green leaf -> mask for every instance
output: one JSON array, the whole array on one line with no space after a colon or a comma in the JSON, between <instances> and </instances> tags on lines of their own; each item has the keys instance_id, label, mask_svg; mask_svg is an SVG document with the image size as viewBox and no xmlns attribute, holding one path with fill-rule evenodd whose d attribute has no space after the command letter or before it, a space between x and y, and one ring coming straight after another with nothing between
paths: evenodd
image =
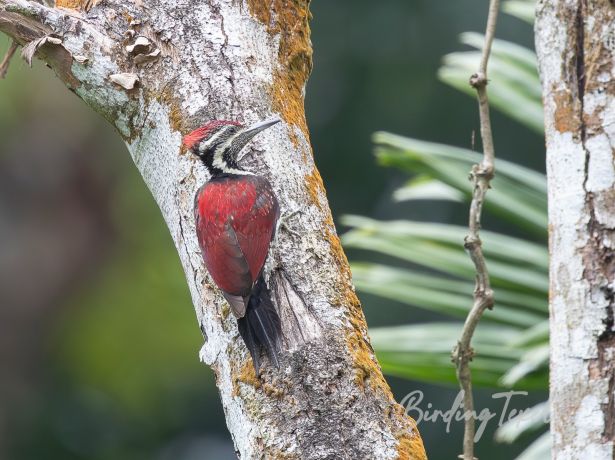
<instances>
[{"instance_id":1,"label":"green leaf","mask_svg":"<svg viewBox=\"0 0 615 460\"><path fill-rule=\"evenodd\" d=\"M552 442L550 432L547 431L537 439L524 451L515 459L518 460L542 460L551 458L551 446Z\"/></svg>"},{"instance_id":2,"label":"green leaf","mask_svg":"<svg viewBox=\"0 0 615 460\"><path fill-rule=\"evenodd\" d=\"M549 320L547 318L519 334L515 339L515 341L510 343L511 346L520 347L525 347L540 344L548 343L549 339Z\"/></svg>"},{"instance_id":3,"label":"green leaf","mask_svg":"<svg viewBox=\"0 0 615 460\"><path fill-rule=\"evenodd\" d=\"M381 132L374 135L374 140L377 144L376 155L381 164L396 167L411 172L430 176L462 192L469 201L471 193L471 185L467 178L472 166L482 159L479 155L464 149L433 143L425 142ZM546 181L543 175L536 172L502 160L496 160L496 177L492 183L493 187L485 204L485 208L514 224L519 225L535 234L542 236L546 235Z\"/></svg>"},{"instance_id":4,"label":"green leaf","mask_svg":"<svg viewBox=\"0 0 615 460\"><path fill-rule=\"evenodd\" d=\"M455 369L451 360L451 353L463 324L445 323L428 323L430 324L372 329L370 335L380 363L385 373L402 377L432 382L456 384ZM508 354L509 350L494 342L493 331L485 325L474 337L474 344L487 352L474 358L472 368L474 385L497 386L499 376L514 362ZM506 330L497 328L501 334L508 335Z\"/></svg>"},{"instance_id":5,"label":"green leaf","mask_svg":"<svg viewBox=\"0 0 615 460\"><path fill-rule=\"evenodd\" d=\"M520 414L501 425L496 431L494 436L496 441L510 444L516 441L523 434L545 428L548 424L550 410L548 400L525 410Z\"/></svg>"},{"instance_id":6,"label":"green leaf","mask_svg":"<svg viewBox=\"0 0 615 460\"><path fill-rule=\"evenodd\" d=\"M454 368L451 363L450 354L438 356L433 354L405 353L385 353L377 353L379 362L384 373L401 378L416 380L439 384L457 385ZM497 387L500 373L502 372L502 361L498 359L492 359L474 358L472 365L473 385L485 387Z\"/></svg>"},{"instance_id":7,"label":"green leaf","mask_svg":"<svg viewBox=\"0 0 615 460\"><path fill-rule=\"evenodd\" d=\"M534 0L510 0L503 3L502 10L506 13L516 17L526 22L531 25L534 23L536 6Z\"/></svg>"},{"instance_id":8,"label":"green leaf","mask_svg":"<svg viewBox=\"0 0 615 460\"><path fill-rule=\"evenodd\" d=\"M451 361L451 353L462 328L462 323L428 323L414 325L371 329L370 335L380 363L385 373L401 377L437 383L457 384L454 367ZM481 324L474 335L473 346L477 353L472 362L473 383L478 386L488 386L495 387L500 385L498 375L502 375L519 357L518 351L501 344L512 339L517 332L514 328ZM544 376L532 376L523 381L524 388L542 388L546 383Z\"/></svg>"},{"instance_id":9,"label":"green leaf","mask_svg":"<svg viewBox=\"0 0 615 460\"><path fill-rule=\"evenodd\" d=\"M541 88L537 71L537 59L535 53L525 47L509 42L495 39L493 43L492 52L489 64L489 91L490 105L540 134L544 133L543 114L541 99ZM478 69L481 57L480 51L450 53L443 58L443 65L438 72L439 78L445 83L475 98L475 91L468 83L469 78ZM477 33L469 32L461 35L459 40L464 44L482 50L484 43L484 35Z\"/></svg>"},{"instance_id":10,"label":"green leaf","mask_svg":"<svg viewBox=\"0 0 615 460\"><path fill-rule=\"evenodd\" d=\"M418 239L426 242L429 241L456 248L463 253L463 243L468 231L467 227L446 224L418 222L405 220L385 221L380 221L364 217L352 215L347 215L342 217L341 221L343 225L359 229L367 233L378 234L389 237L407 239ZM504 261L511 261L523 265L532 265L546 272L548 271L548 251L544 246L521 239L483 230L480 235L483 242L483 251L488 259L493 258Z\"/></svg>"},{"instance_id":11,"label":"green leaf","mask_svg":"<svg viewBox=\"0 0 615 460\"><path fill-rule=\"evenodd\" d=\"M518 364L511 368L502 378L502 384L511 387L529 374L541 368L546 371L549 358L549 343L536 346L527 351L522 357Z\"/></svg>"},{"instance_id":12,"label":"green leaf","mask_svg":"<svg viewBox=\"0 0 615 460\"><path fill-rule=\"evenodd\" d=\"M375 132L372 138L376 145L388 146L396 150L399 150L409 154L414 154L426 161L435 158L455 162L460 162L466 166L470 166L481 161L482 155L463 148L413 139L386 132ZM532 189L543 195L546 201L546 179L544 175L526 167L505 160L501 160L496 159L497 170L500 174L508 176L521 184L525 187Z\"/></svg>"},{"instance_id":13,"label":"green leaf","mask_svg":"<svg viewBox=\"0 0 615 460\"><path fill-rule=\"evenodd\" d=\"M394 192L393 197L396 201L427 200L441 200L461 202L464 198L464 195L456 189L438 180L425 176L419 176L409 181L405 185Z\"/></svg>"},{"instance_id":14,"label":"green leaf","mask_svg":"<svg viewBox=\"0 0 615 460\"><path fill-rule=\"evenodd\" d=\"M430 309L431 301L436 300L426 290L456 294L456 299L466 300L460 304L445 305L441 308L449 309L449 314L466 316L467 308L472 302L474 287L474 281L462 281L443 277L439 275L420 272L413 270L371 263L352 262L353 281L358 289L366 292L424 308ZM527 321L539 321L538 325L548 322L541 319L547 316L547 307L546 298L504 289L498 289L496 295L496 307L493 311L498 311L500 306L518 310L522 313L525 308L537 312L540 316L532 315L528 317L523 317L523 325ZM523 340L527 340L525 335L536 326L532 323L531 328L526 330L514 339L519 341L511 345L521 346ZM387 286L402 294L394 297L385 295ZM519 320L510 320L503 321L518 325ZM489 314L488 318L497 318L497 314L493 317ZM423 294L428 298L424 299L419 294Z\"/></svg>"},{"instance_id":15,"label":"green leaf","mask_svg":"<svg viewBox=\"0 0 615 460\"><path fill-rule=\"evenodd\" d=\"M538 109L539 114L543 114L540 102L541 95L538 75L529 69L521 62L511 61L503 56L495 56L489 63L489 78L492 83L489 87L490 97L499 97L498 91L513 91L512 96L521 97L529 102L532 110ZM443 65L438 74L445 83L449 83L466 93L475 96L475 91L468 83L469 76L476 72L481 58L481 53L476 51L450 53L443 58ZM509 96L504 99L510 99L514 101L514 97ZM527 114L527 106L522 113ZM516 102L513 108L519 107ZM502 110L507 107L497 107ZM522 114L517 112L517 116ZM442 78L444 76L449 78Z\"/></svg>"},{"instance_id":16,"label":"green leaf","mask_svg":"<svg viewBox=\"0 0 615 460\"><path fill-rule=\"evenodd\" d=\"M422 275L412 271L370 264L361 264L353 263L352 268L354 284L358 290L367 293L417 307L461 318L465 318L473 302L472 295L473 287L471 283L457 281L435 276ZM484 315L483 319L487 322L495 322L527 328L540 321L543 316L496 301L496 307Z\"/></svg>"},{"instance_id":17,"label":"green leaf","mask_svg":"<svg viewBox=\"0 0 615 460\"><path fill-rule=\"evenodd\" d=\"M531 50L518 44L503 40L498 39L494 39L492 46L492 53L500 59L504 59L520 66L527 70L528 74L534 76L538 88L535 92L539 98L541 97L540 86L537 69L537 58L535 53ZM476 32L465 32L460 35L460 40L462 43L482 51L484 43L484 35Z\"/></svg>"},{"instance_id":18,"label":"green leaf","mask_svg":"<svg viewBox=\"0 0 615 460\"><path fill-rule=\"evenodd\" d=\"M429 241L413 240L398 238L353 229L342 236L342 241L346 247L350 247L377 252L394 257L450 275L472 280L475 276L475 269L469 257L463 252L458 249L445 246ZM538 293L547 293L549 285L547 275L541 270L490 260L488 266L493 286L514 289L531 289Z\"/></svg>"}]
</instances>

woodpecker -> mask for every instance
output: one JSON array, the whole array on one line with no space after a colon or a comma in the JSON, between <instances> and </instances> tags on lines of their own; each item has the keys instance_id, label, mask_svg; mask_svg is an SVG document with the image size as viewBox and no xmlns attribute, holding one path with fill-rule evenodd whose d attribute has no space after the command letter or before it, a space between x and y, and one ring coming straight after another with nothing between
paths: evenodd
<instances>
[{"instance_id":1,"label":"woodpecker","mask_svg":"<svg viewBox=\"0 0 615 460\"><path fill-rule=\"evenodd\" d=\"M280 121L280 119L266 120L247 127L235 121L221 120L211 121L185 136L183 140L184 145L203 162L211 177L196 193L194 208L197 235L205 265L215 283L222 292L238 322L238 329L250 353L257 374L259 373L261 352L263 348L273 365L279 367L278 357L281 339L281 324L262 273L275 232L280 213L279 204L271 185L266 178L243 169L238 163L238 155L243 148L255 135Z\"/></svg>"}]
</instances>

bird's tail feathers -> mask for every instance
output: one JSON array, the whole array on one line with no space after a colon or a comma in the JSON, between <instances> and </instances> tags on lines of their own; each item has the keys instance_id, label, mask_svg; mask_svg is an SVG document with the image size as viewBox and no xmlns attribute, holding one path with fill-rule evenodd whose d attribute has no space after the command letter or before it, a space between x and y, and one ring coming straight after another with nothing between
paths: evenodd
<instances>
[{"instance_id":1,"label":"bird's tail feathers","mask_svg":"<svg viewBox=\"0 0 615 460\"><path fill-rule=\"evenodd\" d=\"M251 355L254 365L256 373L259 374L260 364L260 354L263 349L273 364L279 369L279 355L281 344L281 324L279 316L274 306L268 289L261 274L254 286L248 302L244 317L238 319L238 329Z\"/></svg>"}]
</instances>

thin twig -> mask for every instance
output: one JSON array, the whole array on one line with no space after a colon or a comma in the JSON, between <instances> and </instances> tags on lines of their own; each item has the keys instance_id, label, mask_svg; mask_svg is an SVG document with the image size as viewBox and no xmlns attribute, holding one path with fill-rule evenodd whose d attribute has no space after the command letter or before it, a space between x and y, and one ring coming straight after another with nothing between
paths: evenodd
<instances>
[{"instance_id":1,"label":"thin twig","mask_svg":"<svg viewBox=\"0 0 615 460\"><path fill-rule=\"evenodd\" d=\"M18 44L12 39L10 45L4 57L0 63L0 79L4 79L8 70L11 60L17 49Z\"/></svg>"},{"instance_id":2,"label":"thin twig","mask_svg":"<svg viewBox=\"0 0 615 460\"><path fill-rule=\"evenodd\" d=\"M473 334L485 310L494 306L494 294L492 290L479 234L482 208L490 182L494 175L494 161L495 157L487 93L487 66L494 36L499 8L499 0L490 0L484 47L478 72L470 77L470 85L476 89L479 104L480 128L483 150L482 162L473 166L471 173L473 184L473 192L469 216L469 232L464 241L464 246L469 253L476 270L476 280L473 305L467 317L459 340L452 355L457 371L457 376L464 399L465 422L463 448L463 455L458 456L464 460L474 460L475 412L472 391L471 373L469 364L474 354L471 344Z\"/></svg>"}]
</instances>

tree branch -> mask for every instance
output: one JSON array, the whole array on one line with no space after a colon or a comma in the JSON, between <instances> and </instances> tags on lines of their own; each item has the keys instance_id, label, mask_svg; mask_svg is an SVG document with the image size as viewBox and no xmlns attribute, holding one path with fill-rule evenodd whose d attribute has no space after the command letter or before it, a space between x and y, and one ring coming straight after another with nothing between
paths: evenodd
<instances>
[{"instance_id":1,"label":"tree branch","mask_svg":"<svg viewBox=\"0 0 615 460\"><path fill-rule=\"evenodd\" d=\"M4 79L8 70L12 58L18 47L17 43L15 41L11 40L9 47L6 52L4 57L0 63L0 79Z\"/></svg>"},{"instance_id":2,"label":"tree branch","mask_svg":"<svg viewBox=\"0 0 615 460\"><path fill-rule=\"evenodd\" d=\"M463 455L459 457L468 460L474 460L475 413L472 390L472 382L470 365L474 352L471 346L471 341L475 330L485 310L494 306L494 294L490 285L490 281L479 233L480 229L482 209L491 180L494 176L494 160L495 156L489 110L487 91L487 67L492 44L494 38L499 7L499 0L491 0L490 3L485 38L479 69L470 79L470 85L476 89L479 104L480 128L483 147L483 158L481 163L474 165L471 172L471 178L473 182L473 192L469 217L469 234L465 237L464 245L470 256L476 270L476 283L474 293L474 302L465 322L461 335L452 355L457 371L457 375L464 398L465 423L464 430Z\"/></svg>"},{"instance_id":3,"label":"tree branch","mask_svg":"<svg viewBox=\"0 0 615 460\"><path fill-rule=\"evenodd\" d=\"M86 12L51 8L24 0L0 0L0 29L51 66L67 86L116 128L159 206L169 228L184 269L204 341L199 357L214 370L228 425L240 458L291 458L314 459L337 458L422 459L426 457L416 426L392 397L371 348L360 304L352 287L350 271L334 227L320 176L314 164L303 107L303 92L311 67L308 0L275 0L268 2L252 0L152 1L110 0L98 3ZM285 214L298 208L303 211L291 220L295 233L281 231L265 268L286 339L280 370L266 365L257 377L228 307L204 268L196 237L192 207L195 191L208 178L199 161L180 149L182 135L210 119L233 119L248 123L276 115L285 121L259 135L243 160L248 168L270 179Z\"/></svg>"}]
</instances>

